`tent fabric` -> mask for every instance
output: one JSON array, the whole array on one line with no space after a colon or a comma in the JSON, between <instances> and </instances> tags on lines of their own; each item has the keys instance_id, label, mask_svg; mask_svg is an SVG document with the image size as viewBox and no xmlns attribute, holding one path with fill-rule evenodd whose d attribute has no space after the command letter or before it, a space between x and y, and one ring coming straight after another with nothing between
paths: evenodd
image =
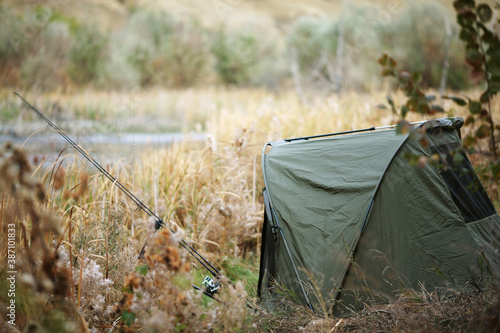
<instances>
[{"instance_id":1,"label":"tent fabric","mask_svg":"<svg viewBox=\"0 0 500 333\"><path fill-rule=\"evenodd\" d=\"M477 244L479 244L485 259L494 276L500 276L500 231L498 225L500 222L500 217L497 215L491 215L481 220L467 224L467 228Z\"/></svg>"},{"instance_id":2,"label":"tent fabric","mask_svg":"<svg viewBox=\"0 0 500 333\"><path fill-rule=\"evenodd\" d=\"M446 185L441 178L439 169L428 164L424 168L408 166L407 155L427 155L420 145L409 142L395 159L388 170L375 201L372 214L356 251L356 265L346 279L347 283L343 287L345 293L353 294L364 285L371 290L371 294L358 295L358 299L368 302L370 298L385 300L392 300L395 291L409 288L419 290L423 287L429 291L440 287L445 288L451 283L462 286L466 284L470 277L467 272L476 270L477 258L476 251L478 247L468 232L462 218L449 193ZM354 296L341 303L347 307L344 311L355 309L363 305L351 306L354 301ZM346 314L341 309L336 310Z\"/></svg>"},{"instance_id":3,"label":"tent fabric","mask_svg":"<svg viewBox=\"0 0 500 333\"><path fill-rule=\"evenodd\" d=\"M261 268L258 291L262 299L271 297L273 281L288 289L304 304L310 302L315 309L343 314L354 311L367 301L390 300L399 289L423 286L432 290L449 284L464 285L469 281L471 273L482 275L478 259L481 255L492 265L491 272L499 272L498 240L500 219L482 186L472 194L470 190L472 181L478 181L466 156L449 158L460 142L459 129L463 122L459 117L425 123L427 146L422 146L419 134L400 135L393 129L327 137L313 140L283 141L273 145L263 157L263 172L273 217L266 213L263 234ZM446 168L428 163L423 168L410 165L411 156L431 156L437 154ZM278 225L283 236L276 234L270 235ZM460 205L460 199L474 203ZM291 252L288 256L285 243Z\"/></svg>"},{"instance_id":4,"label":"tent fabric","mask_svg":"<svg viewBox=\"0 0 500 333\"><path fill-rule=\"evenodd\" d=\"M277 213L284 236L288 240L293 258L301 269L300 274L307 280L306 274L312 274L311 282L319 286L321 294L328 293L332 285L340 283L347 266L347 249L353 247L359 235L359 229L355 226L362 223L372 195L382 172L394 153L405 137L396 135L395 131L382 131L374 133L364 133L351 137L346 136L308 141L301 144L282 145L272 148L266 157L266 169L267 187L275 207L280 207ZM284 251L279 251L276 269L280 279L290 285L295 285L296 278L293 274L281 275L291 269L281 269L281 265L290 265ZM325 140L335 143L324 145ZM335 215L335 223L330 223ZM315 289L311 284L308 289ZM310 164L304 161L315 161ZM298 289L295 294L301 295ZM370 146L365 143L370 140Z\"/></svg>"}]
</instances>

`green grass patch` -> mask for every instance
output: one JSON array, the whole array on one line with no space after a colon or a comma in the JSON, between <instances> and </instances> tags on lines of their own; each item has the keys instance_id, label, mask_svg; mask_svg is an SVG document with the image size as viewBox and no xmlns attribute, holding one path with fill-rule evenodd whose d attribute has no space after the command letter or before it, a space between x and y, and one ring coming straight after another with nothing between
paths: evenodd
<instances>
[{"instance_id":1,"label":"green grass patch","mask_svg":"<svg viewBox=\"0 0 500 333\"><path fill-rule=\"evenodd\" d=\"M257 287L259 275L259 262L260 258L255 254L246 260L245 259L230 257L232 258L226 257L221 263L221 264L226 275L229 278L231 282L235 283L238 281L243 281L244 283L245 289L248 294L248 296L253 298L257 296Z\"/></svg>"}]
</instances>

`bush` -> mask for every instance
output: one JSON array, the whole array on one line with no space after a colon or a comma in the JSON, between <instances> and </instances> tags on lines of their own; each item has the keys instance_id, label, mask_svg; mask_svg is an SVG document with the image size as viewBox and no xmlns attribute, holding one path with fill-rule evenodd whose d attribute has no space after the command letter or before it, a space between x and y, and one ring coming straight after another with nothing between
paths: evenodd
<instances>
[{"instance_id":1,"label":"bush","mask_svg":"<svg viewBox=\"0 0 500 333\"><path fill-rule=\"evenodd\" d=\"M169 38L174 28L174 24L172 19L167 13L142 10L134 12L124 28L111 36L108 46L108 52L105 69L102 76L102 82L113 87L121 88L126 87L130 88L139 86L144 87L156 83L160 83L160 75L155 71L154 60L159 56L162 46L167 44Z\"/></svg>"},{"instance_id":2,"label":"bush","mask_svg":"<svg viewBox=\"0 0 500 333\"><path fill-rule=\"evenodd\" d=\"M298 19L293 23L286 36L287 48L292 57L291 61L296 61L302 74L308 74L316 68L320 63L322 57L330 57L334 56L337 48L337 26L335 22L330 20L314 17L305 16Z\"/></svg>"},{"instance_id":3,"label":"bush","mask_svg":"<svg viewBox=\"0 0 500 333\"><path fill-rule=\"evenodd\" d=\"M342 62L342 85L348 88L368 91L372 89L374 84L380 82L379 77L379 69L373 51L381 48L380 33L380 28L383 24L388 10L377 5L364 4L364 5L349 3L340 15L339 24L343 24L344 48ZM335 38L339 38L336 34Z\"/></svg>"},{"instance_id":4,"label":"bush","mask_svg":"<svg viewBox=\"0 0 500 333\"><path fill-rule=\"evenodd\" d=\"M232 33L228 33L223 25L219 30L215 32L212 38L212 42L211 51L216 60L215 69L219 79L223 83L227 85L241 85L250 84L252 77L252 73L261 59L260 52L259 38L252 32L243 30L239 32Z\"/></svg>"},{"instance_id":5,"label":"bush","mask_svg":"<svg viewBox=\"0 0 500 333\"><path fill-rule=\"evenodd\" d=\"M458 89L467 88L467 70L463 61L463 44L458 39L457 26L451 12L441 4L430 1L419 3L409 3L381 32L384 51L395 56L400 62L402 68L411 68L422 73L423 77L422 83L425 86L438 88L441 77L444 60L446 34L445 23L447 17L450 21L450 25L454 34L449 52L449 58L451 71L448 82L451 88Z\"/></svg>"},{"instance_id":6,"label":"bush","mask_svg":"<svg viewBox=\"0 0 500 333\"><path fill-rule=\"evenodd\" d=\"M376 63L371 57L373 50L379 48L377 29L377 21L373 17L380 10L379 6L347 4L336 20L305 16L300 18L290 27L286 38L288 51L291 56L290 61L297 64L305 82L309 86L313 85L317 88L327 88L338 90L342 87L353 89L367 89L377 72ZM338 49L342 45L342 49Z\"/></svg>"},{"instance_id":7,"label":"bush","mask_svg":"<svg viewBox=\"0 0 500 333\"><path fill-rule=\"evenodd\" d=\"M202 77L207 75L210 61L209 44L207 35L202 27L192 20L176 21L169 15L163 12L155 12L144 10L138 10L133 13L124 29L112 36L108 48L108 58L103 78L103 82L114 87L144 87L152 85L183 86L190 86L194 84Z\"/></svg>"},{"instance_id":8,"label":"bush","mask_svg":"<svg viewBox=\"0 0 500 333\"><path fill-rule=\"evenodd\" d=\"M32 11L25 11L25 15L19 15L12 9L8 7L0 5L0 22L2 22L2 29L0 29L0 75L3 85L8 86L17 85L19 82L19 69L28 52L32 37L38 32L39 26L34 20L35 16Z\"/></svg>"},{"instance_id":9,"label":"bush","mask_svg":"<svg viewBox=\"0 0 500 333\"><path fill-rule=\"evenodd\" d=\"M380 82L378 76L379 72L375 55L385 52L396 55L403 68L414 68L423 73L423 84L438 88L444 63L446 34L445 27L445 18L449 19L454 34L449 51L449 61L451 70L448 75L448 85L454 89L467 88L467 70L463 62L463 44L457 39L456 26L452 13L441 4L429 1L420 3L413 3L397 8L388 8L372 5L346 4L336 21L322 18L308 16L299 18L291 25L286 37L287 49L291 56L290 61L297 64L305 84L309 86L323 87L327 85L337 86L341 85L351 89L370 89L373 82ZM337 50L341 35L343 35L343 44L342 59L337 59Z\"/></svg>"},{"instance_id":10,"label":"bush","mask_svg":"<svg viewBox=\"0 0 500 333\"><path fill-rule=\"evenodd\" d=\"M100 70L102 70L102 66L103 50L107 42L106 36L99 31L96 27L90 26L79 26L76 31L75 36L75 43L69 54L70 59L70 63L68 67L68 74L74 82L81 84L85 84L91 82L97 78Z\"/></svg>"},{"instance_id":11,"label":"bush","mask_svg":"<svg viewBox=\"0 0 500 333\"><path fill-rule=\"evenodd\" d=\"M74 43L74 39L70 32L66 23L60 22L50 22L47 26L36 39L32 39L32 46L29 54L23 62L21 66L21 79L23 83L29 86L36 86L42 90L51 90L64 85L67 80L66 68L69 57L69 51Z\"/></svg>"},{"instance_id":12,"label":"bush","mask_svg":"<svg viewBox=\"0 0 500 333\"><path fill-rule=\"evenodd\" d=\"M196 83L200 78L208 75L208 67L210 60L210 55L209 42L206 33L203 28L193 21L186 22L178 22L175 27L166 44L160 47L160 54L154 61L153 66L156 71L161 73L163 81L169 85L174 86L190 86Z\"/></svg>"},{"instance_id":13,"label":"bush","mask_svg":"<svg viewBox=\"0 0 500 333\"><path fill-rule=\"evenodd\" d=\"M2 23L2 28L0 31L0 59L4 61L11 58L23 51L26 47L25 39L22 35L23 25L23 19L19 17L10 8L0 5L0 20Z\"/></svg>"},{"instance_id":14,"label":"bush","mask_svg":"<svg viewBox=\"0 0 500 333\"><path fill-rule=\"evenodd\" d=\"M83 26L78 22L46 7L27 8L21 16L8 7L0 6L0 16L3 28L0 32L0 72L4 86L18 83L35 84L46 90L65 84L68 78L80 85L95 83L111 88L133 88L160 85L177 87L191 86L199 82L212 83L215 75L223 85L236 85L277 86L290 76L290 68L297 76L297 69L305 88L335 90L340 88L368 90L380 82L376 56L385 52L400 60L402 67L415 69L423 73L423 85L438 87L445 58L445 17L448 17L455 32L449 51L449 64L448 85L454 89L468 88L467 69L462 60L464 56L463 44L458 40L453 16L447 8L438 3L427 1L402 5L397 7L346 3L336 19L305 16L292 21L284 34L268 28L242 27L232 30L223 25L214 32L188 18L177 19L165 12L135 7L124 26L111 34L99 32L95 27ZM339 40L343 40L343 51L338 50Z\"/></svg>"}]
</instances>

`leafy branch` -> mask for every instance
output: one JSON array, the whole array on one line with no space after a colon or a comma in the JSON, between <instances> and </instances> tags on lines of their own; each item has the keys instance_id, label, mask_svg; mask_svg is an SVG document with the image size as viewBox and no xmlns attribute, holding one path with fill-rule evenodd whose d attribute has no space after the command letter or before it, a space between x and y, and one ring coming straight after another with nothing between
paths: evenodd
<instances>
[{"instance_id":1,"label":"leafy branch","mask_svg":"<svg viewBox=\"0 0 500 333\"><path fill-rule=\"evenodd\" d=\"M406 103L398 109L390 94L386 98L389 105L394 115L400 117L400 120L397 125L396 129L398 133L406 133L409 129L409 124L405 119L409 112L414 112L423 115L433 115L439 112L445 112L439 105L433 103L436 98L434 95L427 95L421 90L419 86L422 80L422 74L417 71L411 73L405 70L399 70L397 67L397 62L391 57L384 53L377 62L383 67L382 74L383 77L392 77L396 79L398 83L398 88L403 91L407 99ZM387 106L383 105L379 105L379 108L387 109Z\"/></svg>"},{"instance_id":2,"label":"leafy branch","mask_svg":"<svg viewBox=\"0 0 500 333\"><path fill-rule=\"evenodd\" d=\"M479 139L490 138L489 147L496 164L498 164L497 137L494 133L500 131L500 127L496 125L492 117L491 100L500 90L500 41L498 35L487 26L493 19L493 11L488 4L482 4L476 5L474 0L457 0L453 4L457 14L457 21L460 26L460 39L465 42L466 53L465 58L466 63L472 67L471 74L471 81L478 82L483 79L487 87L478 100L466 99L447 96L442 97L450 99L460 106L468 106L469 114L466 120L466 125L479 124L474 135L468 135L464 140L464 147L471 148Z\"/></svg>"},{"instance_id":3,"label":"leafy branch","mask_svg":"<svg viewBox=\"0 0 500 333\"><path fill-rule=\"evenodd\" d=\"M467 135L463 140L463 147L474 153L474 147L480 147L480 143L488 140L489 152L480 152L488 159L483 161L483 165L478 169L484 178L488 178L491 183L495 183L500 177L500 164L498 146L500 130L500 125L495 124L492 115L492 99L500 90L500 38L493 28L493 9L487 4L476 5L475 0L456 0L454 4L460 29L459 37L465 44L465 62L472 67L470 78L472 83L482 83L485 87L478 100L467 97L441 96L445 99L451 100L459 106L467 108L468 114L464 125L473 127L474 131ZM432 104L436 97L432 95L425 95L420 88L421 76L419 72L410 73L407 71L398 69L396 61L385 53L378 61L383 68L382 75L386 77L392 77L397 80L399 89L405 93L407 100L405 104L398 108L389 94L387 97L387 101L393 113L401 119L397 128L398 133L406 133L411 128L405 118L409 112L415 112L425 116L445 111L438 105ZM494 9L500 9L498 2ZM387 109L387 105L382 105L381 108Z\"/></svg>"}]
</instances>

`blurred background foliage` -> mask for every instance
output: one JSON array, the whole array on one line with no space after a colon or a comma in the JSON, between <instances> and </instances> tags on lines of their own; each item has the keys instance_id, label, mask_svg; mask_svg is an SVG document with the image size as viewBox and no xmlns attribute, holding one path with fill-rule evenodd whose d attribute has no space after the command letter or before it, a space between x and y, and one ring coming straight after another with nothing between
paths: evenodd
<instances>
[{"instance_id":1,"label":"blurred background foliage","mask_svg":"<svg viewBox=\"0 0 500 333\"><path fill-rule=\"evenodd\" d=\"M281 18L277 14L272 22L252 24L251 20L236 26L223 19L206 23L202 15L180 14L166 6L158 8L123 2L115 5L126 9L120 16L120 24L95 24L90 17L68 13L55 0L42 6L8 4L0 5L0 20L2 24L0 35L0 85L6 87L35 87L42 91L62 90L74 87L90 87L109 90L151 87L152 86L182 88L199 85L252 86L276 89L298 83L304 88L335 90L342 88L369 91L382 84L376 59L384 52L393 55L403 67L413 68L423 74L423 86L438 87L442 79L444 62L448 62L452 70L447 72L447 88L459 90L469 88L468 70L464 61L464 45L458 38L458 29L453 9L444 2L428 1L409 2L395 1L391 4L350 2L344 1L335 13L301 13L293 17ZM221 6L222 15L231 16L232 12ZM237 6L242 2L237 0L233 6Z\"/></svg>"}]
</instances>

